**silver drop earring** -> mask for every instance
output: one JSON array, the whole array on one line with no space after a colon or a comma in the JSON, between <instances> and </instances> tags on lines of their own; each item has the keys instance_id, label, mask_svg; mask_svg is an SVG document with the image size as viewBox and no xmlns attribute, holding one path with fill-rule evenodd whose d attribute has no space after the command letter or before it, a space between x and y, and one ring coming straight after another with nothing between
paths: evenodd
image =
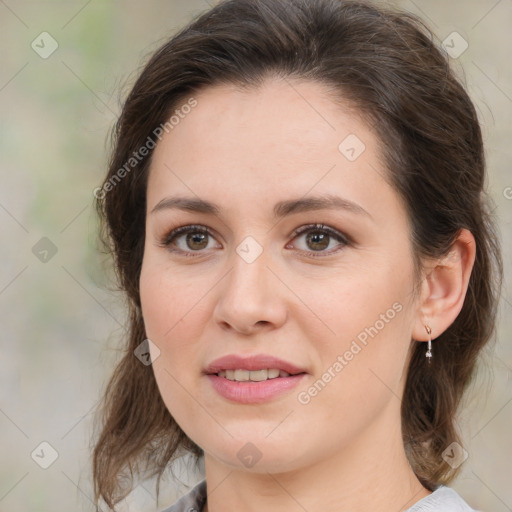
<instances>
[{"instance_id":1,"label":"silver drop earring","mask_svg":"<svg viewBox=\"0 0 512 512\"><path fill-rule=\"evenodd\" d=\"M428 342L428 346L426 354L426 359L427 357L429 364L430 362L432 357L432 353L431 332L432 332L431 328L427 325L425 325L425 328L427 333L429 337Z\"/></svg>"}]
</instances>

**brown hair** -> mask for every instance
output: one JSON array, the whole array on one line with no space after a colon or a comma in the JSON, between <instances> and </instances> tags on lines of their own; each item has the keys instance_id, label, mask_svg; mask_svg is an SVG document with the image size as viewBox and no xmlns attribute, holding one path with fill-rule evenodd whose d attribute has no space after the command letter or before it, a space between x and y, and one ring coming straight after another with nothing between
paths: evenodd
<instances>
[{"instance_id":1,"label":"brown hair","mask_svg":"<svg viewBox=\"0 0 512 512\"><path fill-rule=\"evenodd\" d=\"M478 353L493 335L502 276L500 246L484 189L486 176L481 132L475 109L465 90L450 69L447 56L439 50L430 31L412 15L377 8L366 2L334 0L234 0L222 2L201 16L158 49L149 60L129 94L113 133L114 143L109 170L96 203L104 228L103 234L113 254L121 288L127 293L130 316L126 350L106 389L102 411L102 429L94 450L93 466L96 501L102 497L111 507L130 492L134 475L158 476L157 483L172 459L188 451L199 458L203 453L177 425L161 399L151 367L144 366L132 353L145 337L139 293L139 283L145 235L146 185L151 152L119 179L119 170L170 117L185 99L204 87L225 83L254 88L270 76L291 77L326 84L341 100L350 102L363 115L378 136L392 185L404 201L410 219L415 268L420 271L422 258L445 256L461 228L468 228L476 240L476 258L462 310L451 326L436 339L434 365L426 365L424 344L413 343L402 405L403 440L411 466L422 483L429 489L450 481L456 472L442 460L443 449L458 439L454 419L461 397L473 374Z\"/></svg>"}]
</instances>

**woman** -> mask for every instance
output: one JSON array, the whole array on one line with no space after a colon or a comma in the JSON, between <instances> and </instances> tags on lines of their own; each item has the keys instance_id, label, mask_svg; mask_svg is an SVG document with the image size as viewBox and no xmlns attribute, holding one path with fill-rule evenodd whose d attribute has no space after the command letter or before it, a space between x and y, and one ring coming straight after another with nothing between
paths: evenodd
<instances>
[{"instance_id":1,"label":"woman","mask_svg":"<svg viewBox=\"0 0 512 512\"><path fill-rule=\"evenodd\" d=\"M115 130L115 143L108 174L96 196L122 287L129 299L130 321L125 354L105 392L103 428L94 451L95 496L113 506L131 490L133 475L160 476L173 459L188 452L205 461L205 479L167 511L283 510L470 511L469 505L449 486L466 456L454 423L457 407L472 375L479 352L493 335L502 268L498 242L483 190L485 171L481 133L474 107L425 27L409 15L381 10L367 3L336 0L234 0L218 4L161 47L146 65L128 97Z\"/></svg>"}]
</instances>

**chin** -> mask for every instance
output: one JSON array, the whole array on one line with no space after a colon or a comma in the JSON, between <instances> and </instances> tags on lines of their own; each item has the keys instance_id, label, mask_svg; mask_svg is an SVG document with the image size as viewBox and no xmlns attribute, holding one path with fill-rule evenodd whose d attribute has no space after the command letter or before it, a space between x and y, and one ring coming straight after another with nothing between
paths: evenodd
<instances>
[{"instance_id":1,"label":"chin","mask_svg":"<svg viewBox=\"0 0 512 512\"><path fill-rule=\"evenodd\" d=\"M303 441L292 439L289 435L286 440L278 437L271 439L265 435L256 435L252 436L246 431L244 435L232 438L228 435L224 436L225 442L219 445L219 438L207 440L203 440L202 446L206 454L230 468L258 474L291 472L305 465L313 463L311 455L306 448ZM268 429L267 433L273 429Z\"/></svg>"}]
</instances>

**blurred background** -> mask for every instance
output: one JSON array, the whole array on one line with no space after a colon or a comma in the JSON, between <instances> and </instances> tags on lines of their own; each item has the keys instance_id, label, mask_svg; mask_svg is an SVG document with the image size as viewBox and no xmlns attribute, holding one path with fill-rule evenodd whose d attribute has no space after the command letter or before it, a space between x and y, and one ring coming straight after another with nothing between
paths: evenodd
<instances>
[{"instance_id":1,"label":"blurred background","mask_svg":"<svg viewBox=\"0 0 512 512\"><path fill-rule=\"evenodd\" d=\"M107 136L120 110L120 104L147 56L180 27L210 6L207 0L148 0L144 2L95 0L42 1L0 0L0 157L0 429L1 435L0 512L93 510L90 463L93 428L93 411L120 352L124 320L123 299L112 290L105 258L98 250L93 192L105 173L108 154ZM509 62L512 45L512 0L402 0L389 2L422 17L444 45L477 106L483 126L489 170L488 189L493 198L503 241L506 277L511 273L512 227L512 67ZM460 423L468 458L454 486L475 509L496 512L512 511L512 446L510 427L512 420L512 291L506 279L496 345L485 353L478 377L466 397ZM162 510L203 477L183 460L176 464L176 477L165 479L157 505L154 482L141 483L118 509L143 512Z\"/></svg>"}]
</instances>

